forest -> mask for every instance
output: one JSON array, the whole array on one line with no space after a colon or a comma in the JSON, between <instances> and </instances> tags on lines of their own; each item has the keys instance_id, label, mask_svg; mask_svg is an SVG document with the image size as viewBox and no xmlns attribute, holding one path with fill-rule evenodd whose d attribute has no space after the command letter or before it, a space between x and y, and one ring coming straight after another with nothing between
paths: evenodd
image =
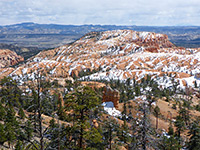
<instances>
[{"instance_id":1,"label":"forest","mask_svg":"<svg viewBox=\"0 0 200 150\"><path fill-rule=\"evenodd\" d=\"M113 116L108 114L104 109L102 102L102 98L103 88L91 87L89 83L88 86L83 86L81 80L65 80L65 86L59 84L57 80L51 81L41 73L35 73L34 80L28 78L23 81L14 80L10 77L4 77L0 82L0 149L30 150L80 150L84 149L89 150L102 150L106 149L115 150L119 149L136 150L178 150L183 149L194 150L198 150L200 146L200 131L199 116L192 115L194 111L199 113L200 109L200 104L193 104L194 94L178 88L178 83L173 80L173 87L161 89L156 81L147 75L140 81L127 79L126 81L115 80L107 81L99 81L110 87L119 91L120 95L119 104L123 106L123 110L119 116ZM159 120L164 120L164 116L156 103L162 99L169 104L172 104L172 108L178 112L176 116L167 120L168 129L165 131L159 125ZM156 119L156 123L152 125L152 116ZM200 91L199 85L194 86ZM144 99L138 99L138 97L144 97Z\"/></svg>"}]
</instances>

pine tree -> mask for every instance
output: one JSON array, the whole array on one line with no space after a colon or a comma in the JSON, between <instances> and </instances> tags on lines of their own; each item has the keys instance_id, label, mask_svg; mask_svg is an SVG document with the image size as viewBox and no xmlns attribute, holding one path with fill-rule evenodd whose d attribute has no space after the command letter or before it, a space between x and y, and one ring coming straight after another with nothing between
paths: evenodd
<instances>
[{"instance_id":1,"label":"pine tree","mask_svg":"<svg viewBox=\"0 0 200 150\"><path fill-rule=\"evenodd\" d=\"M46 149L60 149L58 150L67 149L71 149L75 148L73 144L74 139L71 137L75 136L73 135L74 131L74 126L67 126L63 124L61 125L59 121L60 120L51 119L50 122L49 128L47 133L49 141L48 146L47 144Z\"/></svg>"},{"instance_id":2,"label":"pine tree","mask_svg":"<svg viewBox=\"0 0 200 150\"><path fill-rule=\"evenodd\" d=\"M6 132L3 124L1 122L0 125L0 145L1 145L5 144L3 143L6 142L7 138L6 140Z\"/></svg>"},{"instance_id":3,"label":"pine tree","mask_svg":"<svg viewBox=\"0 0 200 150\"><path fill-rule=\"evenodd\" d=\"M7 123L12 124L10 125L14 128L18 128L19 126L19 121L18 123L17 119L15 115L15 111L13 107L12 106L8 106L10 107L7 107L5 119L5 121L4 119L5 123Z\"/></svg>"},{"instance_id":4,"label":"pine tree","mask_svg":"<svg viewBox=\"0 0 200 150\"><path fill-rule=\"evenodd\" d=\"M122 117L123 123L119 129L118 132L119 132L118 134L119 140L125 143L126 145L129 140L130 140L127 122L127 109L128 111L127 106L127 104L128 98L124 92L124 90L122 90L122 95L121 93L122 97L123 105Z\"/></svg>"},{"instance_id":5,"label":"pine tree","mask_svg":"<svg viewBox=\"0 0 200 150\"><path fill-rule=\"evenodd\" d=\"M141 150L145 150L149 148L154 146L154 143L152 137L153 132L152 131L151 125L149 119L149 110L147 102L142 103L139 107L140 113L141 118L138 119L140 120L137 127L137 135L136 133L137 139L137 147L143 149Z\"/></svg>"},{"instance_id":6,"label":"pine tree","mask_svg":"<svg viewBox=\"0 0 200 150\"><path fill-rule=\"evenodd\" d=\"M178 139L175 137L173 128L171 122L168 129L168 133L167 135L163 134L161 135L157 145L158 145L158 149L167 150L179 150L181 147L179 143L178 144Z\"/></svg>"},{"instance_id":7,"label":"pine tree","mask_svg":"<svg viewBox=\"0 0 200 150\"><path fill-rule=\"evenodd\" d=\"M0 103L0 120L4 120L6 113L6 112L5 108L1 102Z\"/></svg>"},{"instance_id":8,"label":"pine tree","mask_svg":"<svg viewBox=\"0 0 200 150\"><path fill-rule=\"evenodd\" d=\"M165 150L179 150L180 149L180 145L179 145L178 141L174 135L171 135L170 137L162 135L160 138L160 140L158 144L158 149Z\"/></svg>"},{"instance_id":9,"label":"pine tree","mask_svg":"<svg viewBox=\"0 0 200 150\"><path fill-rule=\"evenodd\" d=\"M190 119L190 117L189 110L184 108L181 108L179 111L179 116L182 118L186 125L189 125Z\"/></svg>"},{"instance_id":10,"label":"pine tree","mask_svg":"<svg viewBox=\"0 0 200 150\"><path fill-rule=\"evenodd\" d=\"M124 121L124 123L120 126L118 130L118 135L117 133L120 142L124 142L122 143L127 144L129 143L131 139L129 133L129 128L126 121Z\"/></svg>"},{"instance_id":11,"label":"pine tree","mask_svg":"<svg viewBox=\"0 0 200 150\"><path fill-rule=\"evenodd\" d=\"M140 96L141 95L140 86L138 85L136 86L135 87L135 96Z\"/></svg>"},{"instance_id":12,"label":"pine tree","mask_svg":"<svg viewBox=\"0 0 200 150\"><path fill-rule=\"evenodd\" d=\"M10 145L15 141L13 140L16 140L15 130L12 124L13 123L8 122L10 123L6 123L5 126L6 138L8 142L9 147L10 149Z\"/></svg>"},{"instance_id":13,"label":"pine tree","mask_svg":"<svg viewBox=\"0 0 200 150\"><path fill-rule=\"evenodd\" d=\"M29 97L30 101L30 105L27 109L27 111L31 111L33 113L32 118L30 118L33 123L34 132L39 136L39 148L36 148L38 145L34 144L36 143L29 140L29 143L34 147L37 149L44 150L45 148L45 141L46 143L44 136L46 133L48 129L49 128L44 127L43 124L42 118L42 114L45 114L51 116L51 115L53 111L53 105L51 102L49 93L49 89L51 86L51 85L47 77L43 74L42 75L42 71L38 70L34 73L34 76L35 80L30 82L28 85L31 90L32 95Z\"/></svg>"},{"instance_id":14,"label":"pine tree","mask_svg":"<svg viewBox=\"0 0 200 150\"><path fill-rule=\"evenodd\" d=\"M23 145L22 141L20 141L18 140L16 145L15 146L15 150L23 150L24 148L23 149Z\"/></svg>"},{"instance_id":15,"label":"pine tree","mask_svg":"<svg viewBox=\"0 0 200 150\"><path fill-rule=\"evenodd\" d=\"M0 89L0 92L1 102L7 104L5 105L18 106L21 105L18 103L22 102L21 97L21 93L22 93L17 84L17 81L12 79L11 77L5 77L0 81L0 85L3 87Z\"/></svg>"},{"instance_id":16,"label":"pine tree","mask_svg":"<svg viewBox=\"0 0 200 150\"><path fill-rule=\"evenodd\" d=\"M198 150L200 147L200 130L199 121L194 121L191 126L190 129L189 133L188 131L190 138L188 144L188 149L191 150Z\"/></svg>"},{"instance_id":17,"label":"pine tree","mask_svg":"<svg viewBox=\"0 0 200 150\"><path fill-rule=\"evenodd\" d=\"M195 88L199 88L198 87L196 80L195 79L194 86Z\"/></svg>"},{"instance_id":18,"label":"pine tree","mask_svg":"<svg viewBox=\"0 0 200 150\"><path fill-rule=\"evenodd\" d=\"M87 148L94 149L103 149L102 138L101 132L97 129L93 127L84 135L84 139L85 138L87 144Z\"/></svg>"},{"instance_id":19,"label":"pine tree","mask_svg":"<svg viewBox=\"0 0 200 150\"><path fill-rule=\"evenodd\" d=\"M176 135L178 139L179 143L180 146L181 144L181 132L183 132L185 128L185 123L181 116L177 116L176 119L175 124L174 122L176 129Z\"/></svg>"},{"instance_id":20,"label":"pine tree","mask_svg":"<svg viewBox=\"0 0 200 150\"><path fill-rule=\"evenodd\" d=\"M28 141L30 141L32 136L33 136L33 128L30 120L27 120L25 124L25 134Z\"/></svg>"},{"instance_id":21,"label":"pine tree","mask_svg":"<svg viewBox=\"0 0 200 150\"><path fill-rule=\"evenodd\" d=\"M156 118L156 130L158 127L158 118L160 114L160 109L157 105L154 109L155 116Z\"/></svg>"},{"instance_id":22,"label":"pine tree","mask_svg":"<svg viewBox=\"0 0 200 150\"><path fill-rule=\"evenodd\" d=\"M113 144L111 143L117 140L117 132L119 128L119 126L116 120L112 119L109 115L106 119L107 120L104 120L102 129L103 131L103 136L105 148L107 148L111 150L113 149L112 146Z\"/></svg>"},{"instance_id":23,"label":"pine tree","mask_svg":"<svg viewBox=\"0 0 200 150\"><path fill-rule=\"evenodd\" d=\"M134 150L137 149L137 136L136 138L137 130L137 126L136 119L135 119L131 121L131 125L132 123L130 134L131 132L131 136L130 145L129 143L128 147L130 150Z\"/></svg>"},{"instance_id":24,"label":"pine tree","mask_svg":"<svg viewBox=\"0 0 200 150\"><path fill-rule=\"evenodd\" d=\"M19 114L20 119L25 119L25 114L21 106L18 112L18 116Z\"/></svg>"},{"instance_id":25,"label":"pine tree","mask_svg":"<svg viewBox=\"0 0 200 150\"><path fill-rule=\"evenodd\" d=\"M75 126L77 130L78 142L78 148L80 149L84 147L85 144L86 146L85 139L85 134L87 134L87 133L86 129L90 128L87 122L89 119L91 112L98 108L99 102L100 102L96 94L91 88L87 87L78 87L74 92L69 94L65 96L66 101L65 102L66 106L66 110L73 110L74 115L72 115L72 120L74 123L74 128Z\"/></svg>"}]
</instances>

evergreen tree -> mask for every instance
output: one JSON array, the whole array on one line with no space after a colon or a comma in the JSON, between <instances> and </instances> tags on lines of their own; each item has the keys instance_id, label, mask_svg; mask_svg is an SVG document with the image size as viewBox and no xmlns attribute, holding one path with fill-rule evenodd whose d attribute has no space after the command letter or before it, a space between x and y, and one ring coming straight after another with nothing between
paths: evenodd
<instances>
[{"instance_id":1,"label":"evergreen tree","mask_svg":"<svg viewBox=\"0 0 200 150\"><path fill-rule=\"evenodd\" d=\"M190 117L189 110L184 108L181 108L179 111L179 116L182 118L186 125L189 125L190 119Z\"/></svg>"},{"instance_id":2,"label":"evergreen tree","mask_svg":"<svg viewBox=\"0 0 200 150\"><path fill-rule=\"evenodd\" d=\"M125 143L126 145L129 140L130 140L127 122L127 117L128 119L127 114L128 109L127 107L127 103L128 99L125 93L124 94L124 90L123 89L121 96L122 94L123 102L123 106L122 117L123 123L120 128L119 127L118 134L119 140Z\"/></svg>"},{"instance_id":3,"label":"evergreen tree","mask_svg":"<svg viewBox=\"0 0 200 150\"><path fill-rule=\"evenodd\" d=\"M8 122L10 123L6 123L5 126L6 138L8 142L9 147L10 149L10 145L16 140L15 130L12 124L13 123Z\"/></svg>"},{"instance_id":4,"label":"evergreen tree","mask_svg":"<svg viewBox=\"0 0 200 150\"><path fill-rule=\"evenodd\" d=\"M85 138L87 145L88 149L94 149L98 150L102 149L103 150L102 137L101 132L97 129L93 127L84 135L84 139Z\"/></svg>"},{"instance_id":5,"label":"evergreen tree","mask_svg":"<svg viewBox=\"0 0 200 150\"><path fill-rule=\"evenodd\" d=\"M196 80L195 79L194 86L195 88L199 88L198 87Z\"/></svg>"},{"instance_id":6,"label":"evergreen tree","mask_svg":"<svg viewBox=\"0 0 200 150\"><path fill-rule=\"evenodd\" d=\"M6 132L3 124L1 122L0 125L0 145L1 145L5 144L3 143L6 142L7 138L6 140Z\"/></svg>"},{"instance_id":7,"label":"evergreen tree","mask_svg":"<svg viewBox=\"0 0 200 150\"><path fill-rule=\"evenodd\" d=\"M174 135L174 130L171 123L170 124L168 130L168 135L171 135L169 136Z\"/></svg>"},{"instance_id":8,"label":"evergreen tree","mask_svg":"<svg viewBox=\"0 0 200 150\"><path fill-rule=\"evenodd\" d=\"M18 116L19 114L20 119L25 119L25 114L23 109L22 108L21 106L18 112Z\"/></svg>"},{"instance_id":9,"label":"evergreen tree","mask_svg":"<svg viewBox=\"0 0 200 150\"><path fill-rule=\"evenodd\" d=\"M1 102L7 104L5 105L9 105L19 107L21 101L21 103L23 102L21 98L21 95L22 93L17 84L17 81L12 79L11 77L5 77L0 81L0 85L3 87L0 89L0 92Z\"/></svg>"},{"instance_id":10,"label":"evergreen tree","mask_svg":"<svg viewBox=\"0 0 200 150\"><path fill-rule=\"evenodd\" d=\"M25 134L28 141L30 141L32 136L33 136L33 127L30 120L27 120L25 124L25 128L24 131L25 129Z\"/></svg>"},{"instance_id":11,"label":"evergreen tree","mask_svg":"<svg viewBox=\"0 0 200 150\"><path fill-rule=\"evenodd\" d=\"M0 103L0 120L4 120L6 113L6 112L5 108L1 102Z\"/></svg>"},{"instance_id":12,"label":"evergreen tree","mask_svg":"<svg viewBox=\"0 0 200 150\"><path fill-rule=\"evenodd\" d=\"M160 114L160 108L156 105L155 109L154 107L154 112L156 119L156 130L158 127L158 118Z\"/></svg>"},{"instance_id":13,"label":"evergreen tree","mask_svg":"<svg viewBox=\"0 0 200 150\"><path fill-rule=\"evenodd\" d=\"M176 131L176 135L178 139L179 143L180 146L181 144L181 132L183 132L185 128L185 123L181 116L177 116L176 119L175 123Z\"/></svg>"},{"instance_id":14,"label":"evergreen tree","mask_svg":"<svg viewBox=\"0 0 200 150\"><path fill-rule=\"evenodd\" d=\"M160 137L158 144L158 148L164 150L179 150L181 147L179 143L178 144L178 139L175 137L173 128L171 122L168 129L168 134L166 135L167 134L162 134Z\"/></svg>"},{"instance_id":15,"label":"evergreen tree","mask_svg":"<svg viewBox=\"0 0 200 150\"><path fill-rule=\"evenodd\" d=\"M44 150L45 148L45 144L46 142L44 136L47 132L48 128L44 127L43 124L42 118L42 114L45 114L51 116L51 115L53 111L53 105L50 99L51 96L49 94L49 89L51 86L51 85L48 79L40 70L37 70L34 74L34 76L35 80L30 82L28 85L31 90L32 95L28 98L30 99L29 107L27 107L27 111L33 112L31 113L33 114L29 116L31 117L29 118L33 124L34 131L39 137L39 144L40 145L36 145L34 141L33 143L30 139L29 142L31 144L33 148L34 146L36 149ZM31 137L29 131L31 132L30 129L27 133L29 137ZM28 126L31 127L32 127L32 125ZM40 146L37 148L36 147Z\"/></svg>"},{"instance_id":16,"label":"evergreen tree","mask_svg":"<svg viewBox=\"0 0 200 150\"><path fill-rule=\"evenodd\" d=\"M158 149L165 150L179 150L180 149L180 145L179 145L178 141L174 135L168 136L164 136L163 134L160 138L159 144L158 145Z\"/></svg>"},{"instance_id":17,"label":"evergreen tree","mask_svg":"<svg viewBox=\"0 0 200 150\"><path fill-rule=\"evenodd\" d=\"M124 123L120 126L122 127L119 127L117 136L118 136L120 142L123 142L124 144L128 144L130 141L131 140L129 132L129 128L126 121L124 121Z\"/></svg>"},{"instance_id":18,"label":"evergreen tree","mask_svg":"<svg viewBox=\"0 0 200 150\"><path fill-rule=\"evenodd\" d=\"M130 134L131 132L131 136L130 145L129 143L128 147L130 150L134 150L137 149L137 135L136 137L137 133L137 123L136 119L132 119L131 122L131 129Z\"/></svg>"},{"instance_id":19,"label":"evergreen tree","mask_svg":"<svg viewBox=\"0 0 200 150\"><path fill-rule=\"evenodd\" d=\"M140 86L136 85L138 86L135 86L135 96L140 96L141 95Z\"/></svg>"},{"instance_id":20,"label":"evergreen tree","mask_svg":"<svg viewBox=\"0 0 200 150\"><path fill-rule=\"evenodd\" d=\"M102 129L103 131L103 136L105 148L107 148L111 150L113 149L112 146L112 144L113 146L112 141L113 143L117 141L117 132L119 128L119 126L117 122L109 116L105 119L107 120L104 120Z\"/></svg>"},{"instance_id":21,"label":"evergreen tree","mask_svg":"<svg viewBox=\"0 0 200 150\"><path fill-rule=\"evenodd\" d=\"M188 145L188 149L191 150L198 150L200 147L200 130L199 121L194 121L191 126L190 129L189 133L188 131L190 137Z\"/></svg>"},{"instance_id":22,"label":"evergreen tree","mask_svg":"<svg viewBox=\"0 0 200 150\"><path fill-rule=\"evenodd\" d=\"M67 95L66 95L65 99L67 100L65 102L66 106L66 110L72 110L74 114L73 116L72 114L72 120L74 123L74 128L75 126L77 130L78 142L78 148L81 149L86 145L85 140L85 135L86 135L88 131L86 130L91 127L90 126L87 121L89 121L91 112L98 108L97 106L98 106L100 102L96 94L91 88L87 87L78 87L74 92Z\"/></svg>"},{"instance_id":23,"label":"evergreen tree","mask_svg":"<svg viewBox=\"0 0 200 150\"><path fill-rule=\"evenodd\" d=\"M18 140L16 145L15 146L15 150L23 150L24 148L23 149L23 145L22 141L20 141Z\"/></svg>"},{"instance_id":24,"label":"evergreen tree","mask_svg":"<svg viewBox=\"0 0 200 150\"><path fill-rule=\"evenodd\" d=\"M49 129L47 134L50 136L48 137L50 141L48 145L46 146L47 148L45 149L72 149L73 147L71 143L72 143L72 138L70 138L74 135L72 135L73 131L72 132L73 127L67 126L63 124L61 126L58 119L57 123L53 118L50 122Z\"/></svg>"},{"instance_id":25,"label":"evergreen tree","mask_svg":"<svg viewBox=\"0 0 200 150\"><path fill-rule=\"evenodd\" d=\"M149 148L149 147L153 147L154 144L152 140L152 130L151 125L149 119L149 111L148 104L145 102L141 104L139 108L140 112L141 112L140 116L141 116L137 129L137 135L136 133L137 138L137 142L138 148L142 148L140 149L145 150Z\"/></svg>"}]
</instances>

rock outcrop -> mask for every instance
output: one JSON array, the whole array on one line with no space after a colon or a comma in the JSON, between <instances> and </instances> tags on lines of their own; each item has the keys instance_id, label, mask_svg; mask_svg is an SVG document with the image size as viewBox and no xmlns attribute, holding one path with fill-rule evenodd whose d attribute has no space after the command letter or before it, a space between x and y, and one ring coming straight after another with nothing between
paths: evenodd
<instances>
[{"instance_id":1,"label":"rock outcrop","mask_svg":"<svg viewBox=\"0 0 200 150\"><path fill-rule=\"evenodd\" d=\"M120 95L119 91L115 89L114 91L111 87L105 86L104 88L102 102L113 102L115 108L118 109L119 102L120 96Z\"/></svg>"},{"instance_id":2,"label":"rock outcrop","mask_svg":"<svg viewBox=\"0 0 200 150\"><path fill-rule=\"evenodd\" d=\"M200 79L200 73L196 73L195 76L195 77Z\"/></svg>"},{"instance_id":3,"label":"rock outcrop","mask_svg":"<svg viewBox=\"0 0 200 150\"><path fill-rule=\"evenodd\" d=\"M22 61L24 61L24 58L18 55L14 52L10 50L6 49L0 49L0 68L4 68L7 67L12 66Z\"/></svg>"}]
</instances>

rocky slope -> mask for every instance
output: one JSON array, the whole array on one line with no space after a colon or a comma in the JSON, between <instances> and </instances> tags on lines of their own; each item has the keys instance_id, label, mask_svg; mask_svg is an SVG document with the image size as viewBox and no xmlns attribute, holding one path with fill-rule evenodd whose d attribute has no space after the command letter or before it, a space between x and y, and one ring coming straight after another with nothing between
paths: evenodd
<instances>
[{"instance_id":1,"label":"rocky slope","mask_svg":"<svg viewBox=\"0 0 200 150\"><path fill-rule=\"evenodd\" d=\"M34 56L41 51L39 48L35 47L20 47L15 45L9 44L0 43L0 49L8 49L15 52L19 55L23 57L24 57L25 60L33 56Z\"/></svg>"},{"instance_id":2,"label":"rocky slope","mask_svg":"<svg viewBox=\"0 0 200 150\"><path fill-rule=\"evenodd\" d=\"M200 49L188 49L176 47L169 41L167 35L159 34L148 32L138 32L130 30L114 30L116 31L94 32L88 33L79 40L69 45L62 46L55 49L40 52L39 54L29 60L26 64L22 65L13 71L10 75L14 76L18 75L22 76L27 75L33 78L33 72L38 69L52 78L59 78L57 77L65 78L70 76L83 77L80 79L88 78L96 80L104 79L105 80L116 79L125 80L128 78L139 80L148 74L154 78L156 78L158 82L161 86L170 86L171 84L170 78L175 77L182 87L187 85L194 86L195 81L200 85L200 79L196 76L194 76L200 72Z\"/></svg>"},{"instance_id":3,"label":"rocky slope","mask_svg":"<svg viewBox=\"0 0 200 150\"><path fill-rule=\"evenodd\" d=\"M22 61L24 61L24 58L18 55L14 52L10 50L6 49L0 49L0 68L3 68L11 66L16 64Z\"/></svg>"}]
</instances>

